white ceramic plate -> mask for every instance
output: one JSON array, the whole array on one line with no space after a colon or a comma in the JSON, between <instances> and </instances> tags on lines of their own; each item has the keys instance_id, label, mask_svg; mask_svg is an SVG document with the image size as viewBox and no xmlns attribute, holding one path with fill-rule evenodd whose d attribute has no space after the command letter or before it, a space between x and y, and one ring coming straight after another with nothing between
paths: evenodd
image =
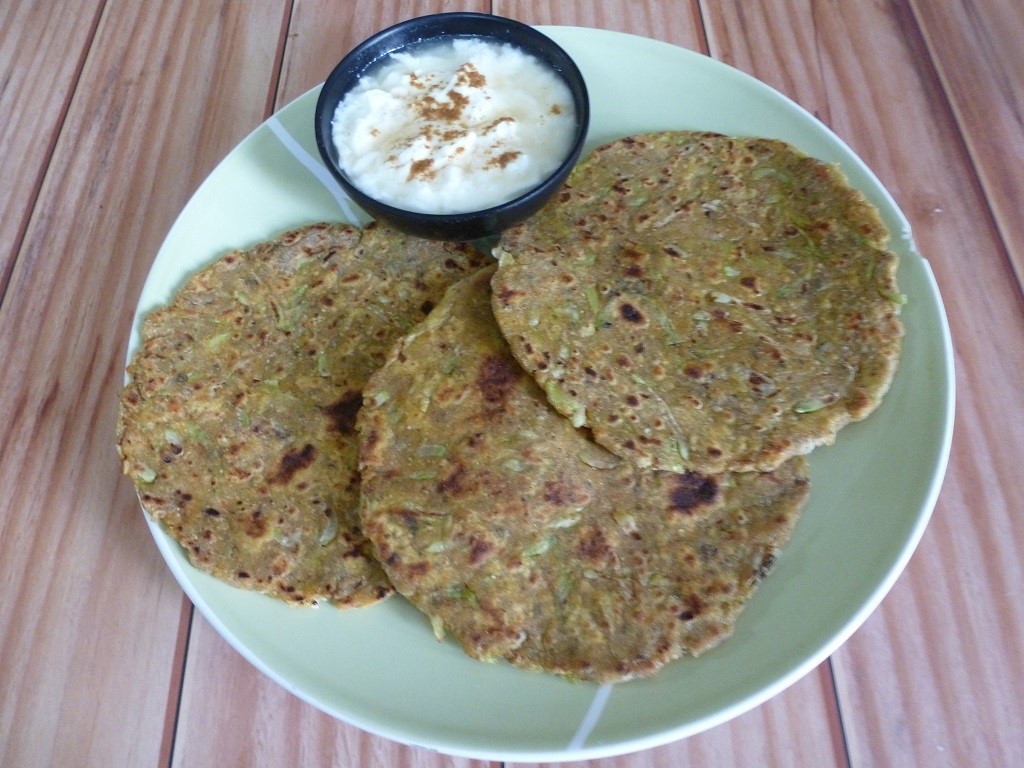
<instances>
[{"instance_id":1,"label":"white ceramic plate","mask_svg":"<svg viewBox=\"0 0 1024 768\"><path fill-rule=\"evenodd\" d=\"M785 139L817 158L836 163L881 210L901 258L898 280L909 300L903 312L906 334L901 366L881 407L868 419L842 430L836 444L811 454L811 500L775 570L751 600L729 641L697 660L679 659L652 679L610 686L571 683L552 676L471 660L452 642L436 643L425 619L398 596L365 610L301 609L223 584L191 568L179 547L153 525L154 539L183 588L210 623L251 662L290 691L334 716L385 737L450 753L493 760L546 761L593 758L645 749L704 730L759 704L803 676L835 650L874 609L906 565L936 502L950 447L954 398L951 342L936 283L926 262L914 249L907 222L885 189L848 147L808 113L762 83L702 55L647 39L597 29L543 28L575 58L587 80L593 107L589 148L625 134L662 129L701 129ZM130 347L135 348L143 314L168 300L187 275L229 249L253 244L285 229L320 220L345 220L358 216L321 167L312 135L315 88L259 127L220 163L183 211L160 250L142 293Z\"/></svg>"}]
</instances>

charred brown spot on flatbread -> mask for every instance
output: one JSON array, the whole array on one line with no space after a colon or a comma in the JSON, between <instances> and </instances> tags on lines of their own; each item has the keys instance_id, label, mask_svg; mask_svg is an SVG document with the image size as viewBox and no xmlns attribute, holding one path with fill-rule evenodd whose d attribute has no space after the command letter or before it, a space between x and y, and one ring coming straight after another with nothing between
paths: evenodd
<instances>
[{"instance_id":1,"label":"charred brown spot on flatbread","mask_svg":"<svg viewBox=\"0 0 1024 768\"><path fill-rule=\"evenodd\" d=\"M591 500L591 494L587 493L585 489L564 477L544 480L542 494L545 501L556 507L577 507L585 505Z\"/></svg>"},{"instance_id":2,"label":"charred brown spot on flatbread","mask_svg":"<svg viewBox=\"0 0 1024 768\"><path fill-rule=\"evenodd\" d=\"M646 318L641 310L634 305L628 302L622 302L618 307L618 314L626 321L635 325L641 325L646 322Z\"/></svg>"},{"instance_id":3,"label":"charred brown spot on flatbread","mask_svg":"<svg viewBox=\"0 0 1024 768\"><path fill-rule=\"evenodd\" d=\"M712 504L718 497L719 490L718 483L714 477L688 471L676 476L669 498L671 510L689 514L694 513L700 506Z\"/></svg>"},{"instance_id":4,"label":"charred brown spot on flatbread","mask_svg":"<svg viewBox=\"0 0 1024 768\"><path fill-rule=\"evenodd\" d=\"M510 388L520 375L520 370L515 363L504 356L493 355L486 358L481 362L477 379L477 385L484 401L492 405L499 405L507 398Z\"/></svg>"},{"instance_id":5,"label":"charred brown spot on flatbread","mask_svg":"<svg viewBox=\"0 0 1024 768\"><path fill-rule=\"evenodd\" d=\"M468 475L467 467L463 463L458 463L447 475L444 479L439 482L436 486L438 493L445 495L461 495L467 490L466 486Z\"/></svg>"},{"instance_id":6,"label":"charred brown spot on flatbread","mask_svg":"<svg viewBox=\"0 0 1024 768\"><path fill-rule=\"evenodd\" d=\"M361 393L356 391L349 391L341 398L324 409L331 422L333 428L342 435L351 436L355 434L355 427L356 417L361 404Z\"/></svg>"},{"instance_id":7,"label":"charred brown spot on flatbread","mask_svg":"<svg viewBox=\"0 0 1024 768\"><path fill-rule=\"evenodd\" d=\"M612 551L603 530L597 527L591 527L583 533L578 542L576 553L581 559L595 563L599 563L608 559Z\"/></svg>"},{"instance_id":8,"label":"charred brown spot on flatbread","mask_svg":"<svg viewBox=\"0 0 1024 768\"><path fill-rule=\"evenodd\" d=\"M494 545L489 538L481 536L471 536L469 540L469 564L472 566L479 566L494 550Z\"/></svg>"},{"instance_id":9,"label":"charred brown spot on flatbread","mask_svg":"<svg viewBox=\"0 0 1024 768\"><path fill-rule=\"evenodd\" d=\"M253 539L258 539L264 537L268 529L268 525L266 517L261 511L258 510L251 513L243 519L243 527L246 535Z\"/></svg>"},{"instance_id":10,"label":"charred brown spot on flatbread","mask_svg":"<svg viewBox=\"0 0 1024 768\"><path fill-rule=\"evenodd\" d=\"M316 457L316 449L314 445L308 443L300 449L287 452L281 457L276 473L269 478L270 483L283 484L289 483L297 472L310 466Z\"/></svg>"}]
</instances>

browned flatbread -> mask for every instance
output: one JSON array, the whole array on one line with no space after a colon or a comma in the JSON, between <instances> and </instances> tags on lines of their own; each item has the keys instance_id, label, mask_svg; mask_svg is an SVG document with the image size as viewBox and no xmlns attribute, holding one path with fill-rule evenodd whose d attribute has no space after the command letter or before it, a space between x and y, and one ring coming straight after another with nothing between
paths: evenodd
<instances>
[{"instance_id":1,"label":"browned flatbread","mask_svg":"<svg viewBox=\"0 0 1024 768\"><path fill-rule=\"evenodd\" d=\"M837 168L824 164L777 140L735 138L705 133L669 132L624 138L600 148L574 171L559 198L503 236L496 253L501 265L494 279L494 313L518 361L536 377L554 406L580 426L590 426L597 442L640 466L705 472L767 470L834 439L840 427L866 416L879 404L896 370L902 333L895 275L898 258L884 247L889 236L875 208L850 186Z\"/></svg>"},{"instance_id":2,"label":"browned flatbread","mask_svg":"<svg viewBox=\"0 0 1024 768\"><path fill-rule=\"evenodd\" d=\"M247 250L231 252L189 279L170 304L151 313L145 320L140 348L128 368L130 380L122 392L117 442L126 472L136 484L145 510L182 546L193 565L231 583L299 604L325 601L341 605L362 605L378 600L392 592L386 576L369 554L355 514L359 487L355 422L366 378L383 362L392 343L428 313L450 283L481 266L483 259L468 247L417 240L375 223L362 231L348 226L320 224L289 232Z\"/></svg>"},{"instance_id":3,"label":"browned flatbread","mask_svg":"<svg viewBox=\"0 0 1024 768\"><path fill-rule=\"evenodd\" d=\"M470 655L485 660L506 659L524 668L604 682L649 675L683 653L699 654L728 637L744 604L789 537L809 490L805 459L797 458L773 472L713 475L642 470L610 454L551 408L535 381L515 362L492 317L486 270L459 282L424 322L397 347L389 360L369 381L360 415L362 494L360 512L364 530L395 587L430 618L439 636L450 631Z\"/></svg>"}]
</instances>

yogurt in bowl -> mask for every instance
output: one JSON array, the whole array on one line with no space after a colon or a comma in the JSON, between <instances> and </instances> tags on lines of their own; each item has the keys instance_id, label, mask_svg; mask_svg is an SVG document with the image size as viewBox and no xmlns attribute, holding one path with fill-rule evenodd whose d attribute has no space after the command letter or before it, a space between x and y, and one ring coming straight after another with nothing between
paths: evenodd
<instances>
[{"instance_id":1,"label":"yogurt in bowl","mask_svg":"<svg viewBox=\"0 0 1024 768\"><path fill-rule=\"evenodd\" d=\"M557 169L571 150L576 128L575 108L569 87L557 73L534 56L510 44L478 38L455 38L390 54L388 59L363 76L336 108L332 123L332 137L341 167L356 186L382 202L411 211L427 213L462 213L502 204L529 190Z\"/></svg>"},{"instance_id":2,"label":"yogurt in bowl","mask_svg":"<svg viewBox=\"0 0 1024 768\"><path fill-rule=\"evenodd\" d=\"M320 155L336 180L367 213L409 233L432 238L468 240L492 236L533 214L561 185L581 153L590 119L586 83L568 54L540 31L515 21L488 14L448 13L415 18L384 30L356 47L335 67L322 88L316 105L314 130Z\"/></svg>"}]
</instances>

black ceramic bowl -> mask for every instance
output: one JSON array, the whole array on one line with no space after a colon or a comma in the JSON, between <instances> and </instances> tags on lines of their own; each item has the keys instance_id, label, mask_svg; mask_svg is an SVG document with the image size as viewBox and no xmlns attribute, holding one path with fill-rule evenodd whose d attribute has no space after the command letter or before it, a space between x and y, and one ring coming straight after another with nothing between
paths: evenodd
<instances>
[{"instance_id":1,"label":"black ceramic bowl","mask_svg":"<svg viewBox=\"0 0 1024 768\"><path fill-rule=\"evenodd\" d=\"M386 29L363 42L342 59L325 81L316 105L314 131L319 152L329 170L349 195L369 214L411 234L434 239L471 240L494 235L532 215L558 190L576 162L584 144L589 123L589 101L584 79L569 55L549 38L530 26L494 15L460 12L430 15L411 19ZM556 170L530 190L507 202L483 210L451 214L430 214L399 209L370 197L353 184L340 167L332 136L332 121L337 105L367 71L391 53L455 37L473 37L516 46L550 66L567 84L574 100L576 119L576 132L568 155Z\"/></svg>"}]
</instances>

